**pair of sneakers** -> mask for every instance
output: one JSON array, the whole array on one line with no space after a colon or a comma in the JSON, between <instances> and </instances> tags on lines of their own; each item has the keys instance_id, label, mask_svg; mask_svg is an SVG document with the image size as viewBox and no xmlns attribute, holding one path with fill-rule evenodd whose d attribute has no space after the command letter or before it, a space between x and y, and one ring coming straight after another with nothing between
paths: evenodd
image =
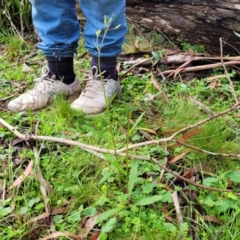
<instances>
[{"instance_id":1,"label":"pair of sneakers","mask_svg":"<svg viewBox=\"0 0 240 240\"><path fill-rule=\"evenodd\" d=\"M29 109L33 111L41 109L48 105L56 94L63 94L69 97L77 95L81 92L81 88L80 83L76 76L73 83L68 85L56 79L54 75L50 78L48 76L48 68L43 68L42 77L35 79L36 83L34 87L30 90L24 93L17 98L13 100L8 103L8 109L13 112L24 112ZM85 88L77 99L71 104L71 108L73 109L82 111L86 114L95 114L103 112L106 108L108 103L113 99L115 95L119 93L121 88L120 86L120 82L112 79L103 79L99 76L97 72L97 68L93 67L89 75Z\"/></svg>"}]
</instances>

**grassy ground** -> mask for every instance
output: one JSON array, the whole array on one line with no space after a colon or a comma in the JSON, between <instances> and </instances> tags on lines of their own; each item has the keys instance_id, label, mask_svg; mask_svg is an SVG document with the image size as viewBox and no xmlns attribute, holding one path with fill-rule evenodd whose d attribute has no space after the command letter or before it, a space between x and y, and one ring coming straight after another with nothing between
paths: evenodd
<instances>
[{"instance_id":1,"label":"grassy ground","mask_svg":"<svg viewBox=\"0 0 240 240\"><path fill-rule=\"evenodd\" d=\"M0 239L107 239L139 239L143 240L210 239L240 239L240 202L238 194L240 189L240 166L237 154L240 154L240 138L239 111L235 110L195 127L189 126L209 117L209 113L203 110L190 101L190 97L195 98L216 114L230 108L235 103L228 79L223 77L217 86L211 86L206 77L200 78L193 77L188 81L168 79L164 80L156 78L162 89L160 93L154 86L149 69L135 68L122 78L123 91L104 114L90 118L69 108L71 100L67 100L62 96L57 96L47 108L35 113L29 111L26 115L9 113L6 108L7 102L31 86L35 77L41 75L41 68L44 63L44 58L35 48L34 41L27 39L25 43L17 37L2 33L0 41L4 43L0 50L0 117L16 128L19 132L41 136L49 136L76 141L100 148L100 151L91 152L73 145L60 143L51 140L33 141L25 141L0 124ZM137 49L150 51L157 43L169 45L160 34L152 33L147 37L130 35L123 51L130 52ZM75 63L76 72L81 80L84 72L89 70L89 59L81 39ZM144 144L131 148L135 144L166 138L185 127L190 127L185 131L180 132L173 140L160 143ZM239 79L230 68L229 70L237 96L240 96ZM208 73L212 76L222 74L222 68ZM101 153L101 149L111 149L114 153ZM117 150L125 147L124 155L117 154ZM126 65L121 73L128 69ZM173 199L178 200L174 205ZM180 213L176 210L179 205ZM172 196L177 193L177 198Z\"/></svg>"}]
</instances>

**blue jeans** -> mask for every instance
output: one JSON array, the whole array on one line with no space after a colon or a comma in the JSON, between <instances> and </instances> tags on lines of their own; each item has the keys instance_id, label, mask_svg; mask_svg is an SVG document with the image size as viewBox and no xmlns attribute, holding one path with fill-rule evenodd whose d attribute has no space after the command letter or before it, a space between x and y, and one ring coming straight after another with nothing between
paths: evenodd
<instances>
[{"instance_id":1,"label":"blue jeans","mask_svg":"<svg viewBox=\"0 0 240 240\"><path fill-rule=\"evenodd\" d=\"M76 53L80 34L80 29L76 13L75 6L76 0L30 0L32 7L32 17L35 28L41 40L38 46L46 56L67 57L71 57ZM125 8L126 0L80 0L80 6L86 18L86 25L84 31L85 46L94 57L112 57L116 56L121 52L122 46L125 40L125 36L127 29L127 25L125 15ZM113 15L113 21L111 22L110 29L104 38L104 31L107 27L104 23L104 16L111 18ZM97 38L96 33L101 29L101 35ZM97 48L101 46L100 52ZM120 27L112 29L119 25Z\"/></svg>"}]
</instances>

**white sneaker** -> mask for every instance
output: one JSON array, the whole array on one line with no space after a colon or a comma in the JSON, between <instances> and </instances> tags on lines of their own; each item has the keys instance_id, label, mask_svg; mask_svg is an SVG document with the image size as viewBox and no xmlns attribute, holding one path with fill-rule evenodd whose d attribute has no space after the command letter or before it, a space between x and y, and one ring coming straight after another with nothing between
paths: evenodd
<instances>
[{"instance_id":1,"label":"white sneaker","mask_svg":"<svg viewBox=\"0 0 240 240\"><path fill-rule=\"evenodd\" d=\"M52 99L54 95L59 94L64 94L68 96L73 96L71 95L79 94L81 89L79 80L76 77L74 82L73 83L69 85L62 83L62 82L55 79L55 75L50 78L48 76L48 72L49 72L48 68L43 68L42 73L43 71L43 75L35 80L37 82L33 88L25 93L24 93L17 98L13 100L8 103L8 109L13 112L20 112L28 110L28 109L33 110L37 110L45 107Z\"/></svg>"},{"instance_id":2,"label":"white sneaker","mask_svg":"<svg viewBox=\"0 0 240 240\"><path fill-rule=\"evenodd\" d=\"M116 95L119 94L121 89L120 82L112 79L100 79L98 74L97 76L97 71L96 67L93 67L91 72L90 73L90 80L88 80L85 88L82 92L78 99L77 99L71 104L71 108L76 110L80 110L87 114L94 114L103 112L106 108L107 106ZM93 74L94 69L95 70L95 74Z\"/></svg>"}]
</instances>

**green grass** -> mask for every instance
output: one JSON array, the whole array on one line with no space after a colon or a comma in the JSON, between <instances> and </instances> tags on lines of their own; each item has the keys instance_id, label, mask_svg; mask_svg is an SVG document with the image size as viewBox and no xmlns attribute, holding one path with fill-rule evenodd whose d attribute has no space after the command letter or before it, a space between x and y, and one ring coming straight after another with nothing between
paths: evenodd
<instances>
[{"instance_id":1,"label":"green grass","mask_svg":"<svg viewBox=\"0 0 240 240\"><path fill-rule=\"evenodd\" d=\"M129 154L154 157L163 163L189 150L190 151L174 164L167 164L168 168L183 175L198 165L200 170L194 175L196 182L205 186L220 188L223 192L215 192L196 188L180 180L174 179L173 175L165 171L161 180L159 176L163 172L159 166L149 161L110 154L103 154L103 159L80 148L50 141L38 141L31 146L20 140L7 129L0 125L0 184L2 191L0 191L0 238L4 240L17 239L37 239L51 234L48 219L33 220L45 212L45 205L48 204L51 210L61 212L53 214L52 218L56 231L79 234L84 227L84 222L97 214L102 214L96 226L91 231L86 239L90 239L96 230L101 231L101 239L120 239L162 240L191 239L193 230L199 239L233 239L239 240L239 222L240 205L239 197L232 193L224 193L226 187L239 193L239 159L212 155L192 150L172 142L148 145L129 150ZM233 101L227 80L223 80L220 88L211 90L206 79L193 79L188 83L158 80L170 101L166 102L152 85L150 74L146 73L139 77L129 74L121 81L124 87L121 96L115 99L108 111L94 118L88 118L82 113L70 109L70 101L61 96L57 96L52 104L37 113L28 112L26 116L8 112L5 107L8 100L0 102L1 109L0 116L23 133L33 133L37 130L38 135L59 137L81 142L102 148L119 149L128 145L149 140L146 134L153 139L160 139L168 136L181 129L204 119L209 116L187 99L195 97L214 112L218 113L230 107ZM208 151L224 153L240 153L239 112L235 111L200 126L198 133L186 139L185 143ZM22 72L23 59L30 50L24 44L17 47L15 38L5 35L4 55L0 59L0 99L16 93L19 89L17 82L30 89L34 79L40 72L39 60L30 65L32 72ZM79 53L76 57L76 68L78 76L82 79L82 72L89 69L89 59L80 39ZM184 223L180 228L177 222L175 209L170 195L174 190L178 192ZM16 178L20 176L31 160L35 161L31 173L17 188L8 189ZM53 190L42 196L40 181L36 178L38 165L49 189ZM157 96L152 102L143 101L147 92ZM33 153L33 145L39 153L39 164ZM239 93L238 81L234 81L237 93ZM184 137L186 131L175 138ZM43 59L41 54L36 54L37 58ZM58 239L72 239L67 236ZM128 49L132 39L128 40ZM151 47L154 39L149 43ZM192 128L189 132L197 130Z\"/></svg>"}]
</instances>

